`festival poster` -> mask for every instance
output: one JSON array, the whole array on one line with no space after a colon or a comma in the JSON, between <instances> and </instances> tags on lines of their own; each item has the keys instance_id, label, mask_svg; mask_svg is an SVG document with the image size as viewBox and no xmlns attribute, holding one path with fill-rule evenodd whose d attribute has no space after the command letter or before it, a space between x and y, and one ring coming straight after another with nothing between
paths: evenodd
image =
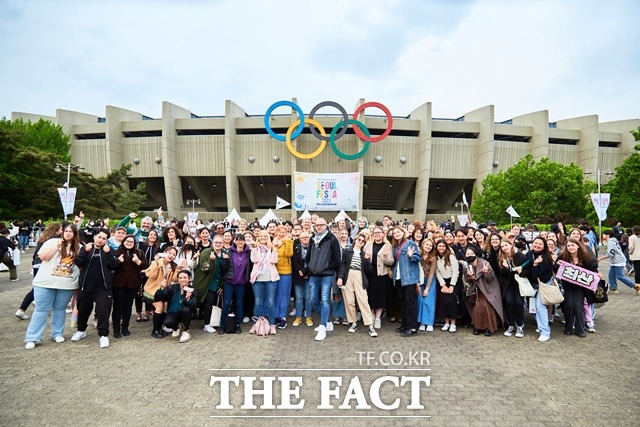
<instances>
[{"instance_id":1,"label":"festival poster","mask_svg":"<svg viewBox=\"0 0 640 427\"><path fill-rule=\"evenodd\" d=\"M311 211L359 211L359 194L361 186L361 178L360 173L312 173L296 172L294 176L295 180L295 190L294 211L301 211L307 210Z\"/></svg>"}]
</instances>

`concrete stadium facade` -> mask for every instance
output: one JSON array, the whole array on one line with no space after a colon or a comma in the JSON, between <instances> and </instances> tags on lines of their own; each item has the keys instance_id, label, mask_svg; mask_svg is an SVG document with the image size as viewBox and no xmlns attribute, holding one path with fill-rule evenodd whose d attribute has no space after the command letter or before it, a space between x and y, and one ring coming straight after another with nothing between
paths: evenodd
<instances>
[{"instance_id":1,"label":"concrete stadium facade","mask_svg":"<svg viewBox=\"0 0 640 427\"><path fill-rule=\"evenodd\" d=\"M234 207L246 218L260 216L275 205L276 195L291 202L295 191L292 179L294 172L338 173L361 172L360 211L349 214L376 219L385 214L411 219L442 218L460 210L456 206L464 189L470 200L474 186L480 186L484 177L508 168L528 153L538 160L544 157L565 164L575 163L586 171L604 170L613 170L632 152L635 142L629 131L640 126L640 118L601 123L596 115L571 118L550 123L548 110L533 112L499 123L494 121L494 106L490 105L468 112L456 119L432 118L432 105L428 101L404 117L393 116L393 130L383 141L373 144L364 156L356 160L342 160L328 147L316 158L304 161L292 155L284 142L273 139L264 128L264 115L250 115L234 102L226 100L224 117L201 117L169 102L162 102L162 118L151 118L136 112L108 105L104 117L60 109L52 116L13 112L11 118L36 121L41 117L61 126L71 137L71 154L74 163L84 164L86 171L101 177L124 164L132 164L131 186L143 181L147 184L148 199L143 209L150 210L162 206L170 216L180 217L192 209L187 199L200 199L201 204L194 206L203 218L220 220ZM282 135L299 118L292 108L291 114L273 115L269 119L273 130ZM364 145L350 127L349 131L338 143L342 152L355 153ZM386 117L360 114L358 118L375 134L381 134L387 126ZM320 142L309 133L307 125L304 133L295 140L297 150L304 153L313 152ZM329 130L343 117L335 113L328 115L316 115L315 119ZM295 212L288 208L278 211L282 217L296 216ZM610 178L603 173L604 184ZM360 98L356 107L366 102Z\"/></svg>"}]
</instances>

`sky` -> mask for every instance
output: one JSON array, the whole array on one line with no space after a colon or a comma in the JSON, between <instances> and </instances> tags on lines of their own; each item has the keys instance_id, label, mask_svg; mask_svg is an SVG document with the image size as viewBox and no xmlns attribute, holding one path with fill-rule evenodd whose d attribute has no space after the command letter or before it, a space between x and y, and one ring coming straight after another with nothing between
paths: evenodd
<instances>
[{"instance_id":1,"label":"sky","mask_svg":"<svg viewBox=\"0 0 640 427\"><path fill-rule=\"evenodd\" d=\"M640 1L600 1L583 0L477 1L364 0L282 1L235 0L136 1L0 0L0 116L10 117L13 111L54 116L57 108L104 116L107 104L159 118L165 100L201 116L224 115L225 100L230 99L251 115L261 115L276 101L296 98L306 114L320 101L337 101L351 113L360 98L385 104L395 116L406 116L425 102L432 102L433 118L455 118L487 105L494 105L496 122L540 110L549 110L550 121L597 113L601 121L640 118ZM366 114L383 114L373 108ZM286 113L286 106L275 112Z\"/></svg>"}]
</instances>

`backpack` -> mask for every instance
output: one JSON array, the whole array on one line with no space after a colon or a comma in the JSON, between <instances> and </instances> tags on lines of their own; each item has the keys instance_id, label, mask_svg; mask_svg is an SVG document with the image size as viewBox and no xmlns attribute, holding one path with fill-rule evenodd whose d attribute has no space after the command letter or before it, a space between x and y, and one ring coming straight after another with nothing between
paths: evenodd
<instances>
[{"instance_id":1,"label":"backpack","mask_svg":"<svg viewBox=\"0 0 640 427\"><path fill-rule=\"evenodd\" d=\"M269 322L266 318L261 316L251 328L250 331L251 334L255 334L258 336L262 336L266 338L270 332L270 326Z\"/></svg>"}]
</instances>

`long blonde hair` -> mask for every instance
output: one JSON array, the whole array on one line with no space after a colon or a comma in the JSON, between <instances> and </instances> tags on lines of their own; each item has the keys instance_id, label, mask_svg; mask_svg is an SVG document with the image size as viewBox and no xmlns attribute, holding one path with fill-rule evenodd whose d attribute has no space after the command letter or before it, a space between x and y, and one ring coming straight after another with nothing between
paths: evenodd
<instances>
[{"instance_id":1,"label":"long blonde hair","mask_svg":"<svg viewBox=\"0 0 640 427\"><path fill-rule=\"evenodd\" d=\"M260 239L263 235L267 237L267 247L271 250L274 248L271 240L271 236L269 234L267 230L260 230L257 235L256 238L256 244L261 246Z\"/></svg>"}]
</instances>

